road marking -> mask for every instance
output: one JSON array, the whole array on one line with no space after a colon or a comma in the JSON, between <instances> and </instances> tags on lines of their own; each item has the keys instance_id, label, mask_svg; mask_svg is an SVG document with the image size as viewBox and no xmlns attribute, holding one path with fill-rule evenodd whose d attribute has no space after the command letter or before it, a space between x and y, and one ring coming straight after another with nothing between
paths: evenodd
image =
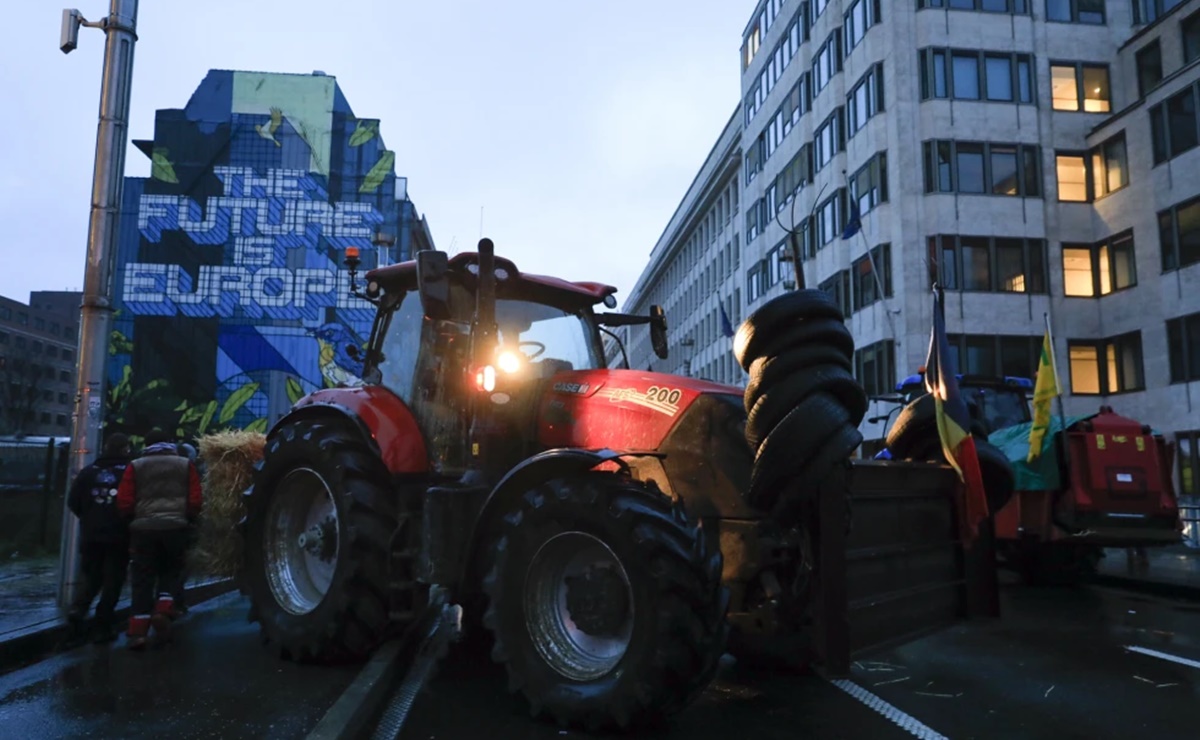
<instances>
[{"instance_id":1,"label":"road marking","mask_svg":"<svg viewBox=\"0 0 1200 740\"><path fill-rule=\"evenodd\" d=\"M1149 649L1136 646L1125 646L1126 649L1135 652L1173 662L1187 666L1200 669L1200 662Z\"/></svg>"},{"instance_id":2,"label":"road marking","mask_svg":"<svg viewBox=\"0 0 1200 740\"><path fill-rule=\"evenodd\" d=\"M849 680L839 679L830 682L857 700L911 734L924 740L949 740L946 736L941 734L872 693Z\"/></svg>"}]
</instances>

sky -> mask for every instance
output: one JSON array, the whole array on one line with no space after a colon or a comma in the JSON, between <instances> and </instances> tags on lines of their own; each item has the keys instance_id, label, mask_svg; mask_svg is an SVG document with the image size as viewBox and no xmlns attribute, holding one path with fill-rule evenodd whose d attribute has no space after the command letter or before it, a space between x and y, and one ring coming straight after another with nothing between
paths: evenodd
<instances>
[{"instance_id":1,"label":"sky","mask_svg":"<svg viewBox=\"0 0 1200 740\"><path fill-rule=\"evenodd\" d=\"M381 119L381 135L396 155L396 174L407 177L409 195L428 220L437 248L453 253L474 248L482 232L523 271L613 284L621 299L631 291L655 244L738 102L741 35L756 0L618 0L590 3L543 0L424 0L247 2L242 0L140 2L128 138L152 139L156 109L182 108L209 68L308 73L318 69L335 76L357 116ZM66 56L57 48L62 7L50 1L6 3L7 36L0 46L0 86L7 98L0 124L0 241L5 259L0 275L0 294L26 302L30 290L79 290L83 283L104 36L98 29L80 29L79 49ZM125 172L148 177L150 160L129 145ZM85 17L96 21L107 14L108 0L74 0Z\"/></svg>"}]
</instances>

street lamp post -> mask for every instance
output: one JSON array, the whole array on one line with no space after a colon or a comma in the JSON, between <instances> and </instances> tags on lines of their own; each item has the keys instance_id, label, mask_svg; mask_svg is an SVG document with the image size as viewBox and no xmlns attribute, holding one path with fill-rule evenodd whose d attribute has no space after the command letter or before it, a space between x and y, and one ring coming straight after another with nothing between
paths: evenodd
<instances>
[{"instance_id":1,"label":"street lamp post","mask_svg":"<svg viewBox=\"0 0 1200 740\"><path fill-rule=\"evenodd\" d=\"M64 9L60 47L64 54L76 49L79 27L101 28L106 34L84 285L78 340L75 401L71 442L71 479L94 460L100 444L104 414L105 370L112 319L112 277L118 237L118 220L121 207L138 4L137 0L111 0L108 16L98 22L87 21L78 10ZM60 558L59 608L68 609L77 586L78 560L78 522L64 505Z\"/></svg>"}]
</instances>

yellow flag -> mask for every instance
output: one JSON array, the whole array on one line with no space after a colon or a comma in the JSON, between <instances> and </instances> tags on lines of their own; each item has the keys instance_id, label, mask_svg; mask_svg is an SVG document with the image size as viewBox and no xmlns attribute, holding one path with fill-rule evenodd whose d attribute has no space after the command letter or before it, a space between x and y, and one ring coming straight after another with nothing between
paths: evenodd
<instances>
[{"instance_id":1,"label":"yellow flag","mask_svg":"<svg viewBox=\"0 0 1200 740\"><path fill-rule=\"evenodd\" d=\"M1042 346L1034 391L1033 412L1033 420L1030 432L1027 462L1033 462L1041 453L1043 441L1051 421L1051 406L1053 398L1060 393L1058 386L1049 332L1047 329Z\"/></svg>"}]
</instances>

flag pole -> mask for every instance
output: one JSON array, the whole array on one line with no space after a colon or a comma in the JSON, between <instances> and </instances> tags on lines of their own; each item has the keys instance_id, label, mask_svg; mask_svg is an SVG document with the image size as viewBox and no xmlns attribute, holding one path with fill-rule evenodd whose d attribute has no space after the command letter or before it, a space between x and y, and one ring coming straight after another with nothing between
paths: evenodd
<instances>
[{"instance_id":1,"label":"flag pole","mask_svg":"<svg viewBox=\"0 0 1200 740\"><path fill-rule=\"evenodd\" d=\"M887 300L884 288L876 261L874 257L872 248L866 238L862 220L862 213L858 211L857 216L859 223L858 233L866 251L866 255L871 268L872 274L878 295L878 299L885 312L893 342L898 342L894 320L890 307ZM850 182L846 169L842 173L846 186L847 200L855 196L851 194ZM858 207L855 202L850 205L852 210Z\"/></svg>"},{"instance_id":2,"label":"flag pole","mask_svg":"<svg viewBox=\"0 0 1200 740\"><path fill-rule=\"evenodd\" d=\"M1049 344L1051 368L1054 376L1057 404L1059 409L1060 421L1059 443L1063 470L1069 472L1069 446L1067 442L1065 425L1066 423L1065 406L1063 398L1063 390L1058 370L1054 340L1048 311L1044 313L1047 340Z\"/></svg>"}]
</instances>

